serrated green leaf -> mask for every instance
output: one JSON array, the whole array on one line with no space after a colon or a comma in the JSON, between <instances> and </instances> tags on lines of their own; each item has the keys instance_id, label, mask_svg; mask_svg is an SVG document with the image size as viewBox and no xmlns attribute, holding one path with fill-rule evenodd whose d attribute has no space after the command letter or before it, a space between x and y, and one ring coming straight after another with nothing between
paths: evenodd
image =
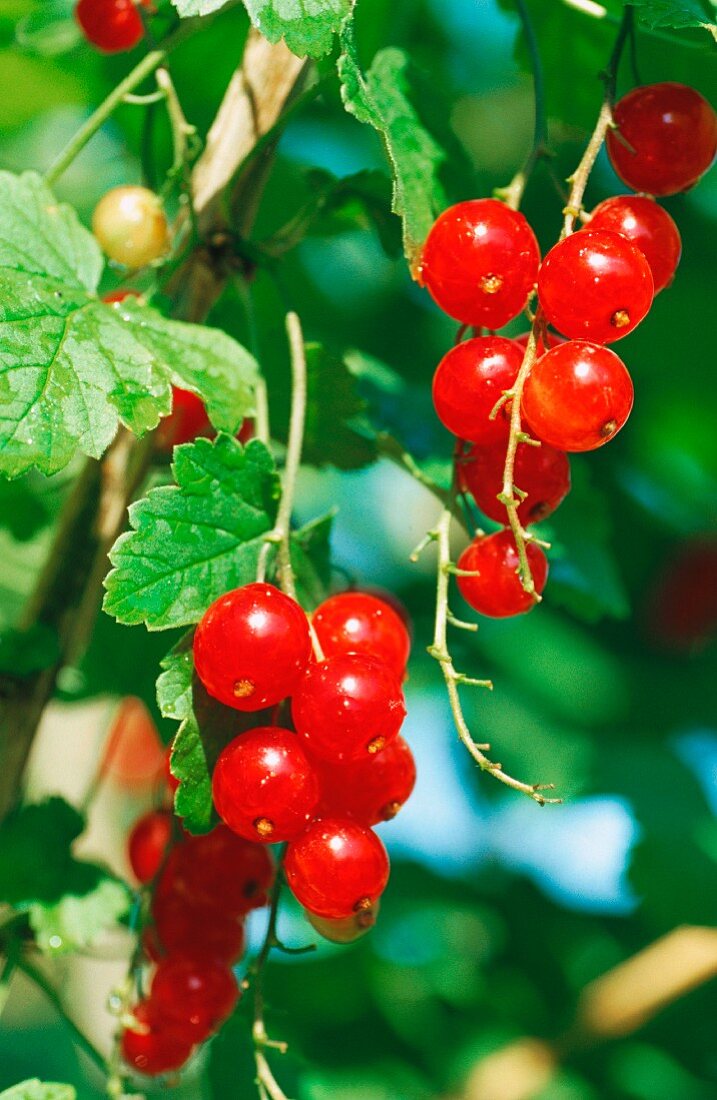
<instances>
[{"instance_id":1,"label":"serrated green leaf","mask_svg":"<svg viewBox=\"0 0 717 1100\"><path fill-rule=\"evenodd\" d=\"M177 11L179 16L185 18L189 17L204 16L214 13L224 6L229 0L171 0Z\"/></svg>"},{"instance_id":2,"label":"serrated green leaf","mask_svg":"<svg viewBox=\"0 0 717 1100\"><path fill-rule=\"evenodd\" d=\"M375 441L372 437L369 426L365 424L363 433L356 430L352 423L359 425L366 406L356 389L356 379L343 361L332 355L320 345L311 343L306 345L308 399L303 452L303 461L318 466L329 464L345 470L358 469L376 460L377 456Z\"/></svg>"},{"instance_id":3,"label":"serrated green leaf","mask_svg":"<svg viewBox=\"0 0 717 1100\"><path fill-rule=\"evenodd\" d=\"M408 87L407 70L409 62L404 53L395 49L384 49L376 55L369 71L364 76L359 66L349 20L344 23L342 35L342 51L338 64L343 102L347 110L360 121L374 127L383 139L392 170L394 182L393 211L402 218L404 251L412 272L416 271L423 243L436 216L445 205L445 197L438 179L438 171L446 155L423 126L407 97Z\"/></svg>"},{"instance_id":4,"label":"serrated green leaf","mask_svg":"<svg viewBox=\"0 0 717 1100\"><path fill-rule=\"evenodd\" d=\"M353 6L353 0L244 0L244 4L255 27L271 42L278 42L282 37L291 51L301 57L319 58L331 49L334 37Z\"/></svg>"},{"instance_id":5,"label":"serrated green leaf","mask_svg":"<svg viewBox=\"0 0 717 1100\"><path fill-rule=\"evenodd\" d=\"M65 467L77 450L99 458L115 436L120 421L138 435L154 427L171 406L171 383L184 386L202 395L216 427L233 432L250 411L257 368L252 356L223 333L170 321L135 299L109 306L95 297L103 263L97 244L69 207L59 204L39 176L29 172L19 177L3 171L0 175L0 473L12 478L34 467L49 475Z\"/></svg>"},{"instance_id":6,"label":"serrated green leaf","mask_svg":"<svg viewBox=\"0 0 717 1100\"><path fill-rule=\"evenodd\" d=\"M100 880L95 887L84 895L78 896L68 892L56 903L50 904L37 902L31 905L28 910L30 924L35 934L36 943L41 950L52 955L64 954L90 946L109 928L118 922L129 909L130 897L126 886L116 880L106 877Z\"/></svg>"},{"instance_id":7,"label":"serrated green leaf","mask_svg":"<svg viewBox=\"0 0 717 1100\"><path fill-rule=\"evenodd\" d=\"M50 1082L42 1082L37 1078L27 1080L0 1092L0 1100L77 1100L77 1093L73 1086L65 1084Z\"/></svg>"},{"instance_id":8,"label":"serrated green leaf","mask_svg":"<svg viewBox=\"0 0 717 1100\"><path fill-rule=\"evenodd\" d=\"M264 534L273 526L280 487L272 456L263 443L252 441L244 448L229 436L219 436L214 443L204 438L175 449L173 468L177 485L156 488L129 509L131 530L120 537L109 556L114 567L106 579L105 611L128 625L143 622L151 630L195 624L212 601L224 592L254 580Z\"/></svg>"},{"instance_id":9,"label":"serrated green leaf","mask_svg":"<svg viewBox=\"0 0 717 1100\"><path fill-rule=\"evenodd\" d=\"M157 702L163 717L182 721L192 715L193 639L193 631L189 631L161 662L162 672L157 680Z\"/></svg>"},{"instance_id":10,"label":"serrated green leaf","mask_svg":"<svg viewBox=\"0 0 717 1100\"><path fill-rule=\"evenodd\" d=\"M714 20L714 8L700 0L631 0L631 6L634 7L640 23L650 30L657 30L663 28L681 29L686 28L706 28L717 40L717 24Z\"/></svg>"}]
</instances>

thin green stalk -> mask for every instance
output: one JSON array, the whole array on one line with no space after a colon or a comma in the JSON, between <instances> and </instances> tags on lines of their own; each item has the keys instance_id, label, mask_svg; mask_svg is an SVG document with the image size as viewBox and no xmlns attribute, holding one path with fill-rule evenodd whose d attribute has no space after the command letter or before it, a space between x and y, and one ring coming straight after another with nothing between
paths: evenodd
<instances>
[{"instance_id":1,"label":"thin green stalk","mask_svg":"<svg viewBox=\"0 0 717 1100\"><path fill-rule=\"evenodd\" d=\"M17 962L17 969L23 973L40 989L62 1018L72 1033L75 1040L104 1075L107 1071L107 1063L103 1055L99 1052L66 1011L61 999L56 991L39 969L24 958Z\"/></svg>"}]
</instances>

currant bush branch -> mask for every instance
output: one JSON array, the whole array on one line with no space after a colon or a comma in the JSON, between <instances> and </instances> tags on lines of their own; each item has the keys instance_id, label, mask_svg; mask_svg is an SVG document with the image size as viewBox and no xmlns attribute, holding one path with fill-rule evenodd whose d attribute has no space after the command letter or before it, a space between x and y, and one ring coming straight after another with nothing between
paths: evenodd
<instances>
[{"instance_id":1,"label":"currant bush branch","mask_svg":"<svg viewBox=\"0 0 717 1100\"><path fill-rule=\"evenodd\" d=\"M459 624L449 611L449 582L451 574L455 571L450 555L450 526L453 510L445 508L434 530L429 534L429 538L436 542L438 551L435 624L433 642L428 651L440 664L446 685L449 702L458 736L482 771L488 772L501 783L528 796L540 805L560 802L560 799L546 797L542 792L554 789L552 784L527 784L508 775L499 763L492 761L485 755L490 749L490 745L477 743L473 738L464 716L459 693L459 685L463 684L493 689L491 681L473 679L457 671L448 648L447 629L449 623L470 627L470 624Z\"/></svg>"},{"instance_id":2,"label":"currant bush branch","mask_svg":"<svg viewBox=\"0 0 717 1100\"><path fill-rule=\"evenodd\" d=\"M267 1049L273 1049L285 1054L287 1047L286 1043L270 1039L267 1032L264 1016L265 1004L263 981L264 968L273 949L281 946L277 934L277 924L282 885L283 850L278 862L276 878L271 893L269 917L265 937L261 948L250 970L249 986L252 992L254 1011L252 1033L256 1071L256 1083L261 1100L289 1100L276 1080L265 1053Z\"/></svg>"}]
</instances>

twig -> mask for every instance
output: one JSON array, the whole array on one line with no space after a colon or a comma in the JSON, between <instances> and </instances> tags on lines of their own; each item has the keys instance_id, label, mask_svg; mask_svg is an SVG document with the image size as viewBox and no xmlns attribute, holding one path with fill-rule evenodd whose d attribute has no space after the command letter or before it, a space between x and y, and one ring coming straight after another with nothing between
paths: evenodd
<instances>
[{"instance_id":1,"label":"twig","mask_svg":"<svg viewBox=\"0 0 717 1100\"><path fill-rule=\"evenodd\" d=\"M256 1082L261 1100L288 1100L273 1074L265 1053L268 1047L284 1054L288 1048L285 1043L270 1039L267 1033L264 1017L265 1005L263 983L263 970L272 950L280 944L276 932L282 883L283 851L278 862L276 878L272 890L268 924L263 944L250 970L250 986L253 994L254 1014L252 1030L256 1070Z\"/></svg>"},{"instance_id":2,"label":"twig","mask_svg":"<svg viewBox=\"0 0 717 1100\"><path fill-rule=\"evenodd\" d=\"M503 770L501 765L490 760L485 754L491 747L486 744L479 744L474 741L463 714L458 688L461 682L492 689L492 682L468 678L456 670L449 652L447 642L449 578L453 569L451 561L449 535L452 512L445 508L431 536L436 542L438 547L436 611L433 643L428 651L440 664L446 684L450 706L458 736L482 771L488 772L504 785L527 795L540 805L561 802L556 798L548 798L541 792L554 789L552 784L528 784L511 777Z\"/></svg>"}]
</instances>

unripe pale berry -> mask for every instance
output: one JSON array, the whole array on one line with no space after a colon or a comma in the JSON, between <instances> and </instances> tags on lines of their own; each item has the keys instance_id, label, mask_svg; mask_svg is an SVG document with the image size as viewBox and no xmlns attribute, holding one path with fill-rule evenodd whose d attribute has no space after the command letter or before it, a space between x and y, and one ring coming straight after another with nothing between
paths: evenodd
<instances>
[{"instance_id":1,"label":"unripe pale berry","mask_svg":"<svg viewBox=\"0 0 717 1100\"><path fill-rule=\"evenodd\" d=\"M96 206L92 219L92 229L101 247L109 259L134 270L141 268L163 256L168 251L170 243L168 222L159 198L152 191L140 186L121 186L108 191Z\"/></svg>"}]
</instances>

